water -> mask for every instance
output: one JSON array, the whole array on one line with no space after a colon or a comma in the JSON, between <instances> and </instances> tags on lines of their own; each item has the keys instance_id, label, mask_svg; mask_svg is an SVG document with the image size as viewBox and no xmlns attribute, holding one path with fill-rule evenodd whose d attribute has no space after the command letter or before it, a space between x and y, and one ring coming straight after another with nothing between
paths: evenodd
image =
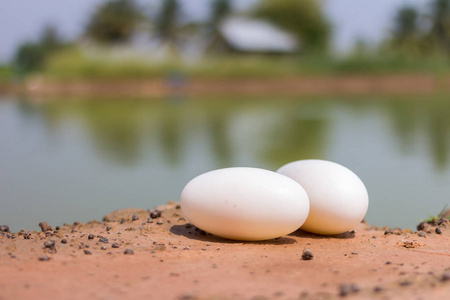
<instances>
[{"instance_id":1,"label":"water","mask_svg":"<svg viewBox=\"0 0 450 300\"><path fill-rule=\"evenodd\" d=\"M240 99L171 99L167 100L99 99L21 99L17 97L0 97L0 224L8 224L12 230L37 229L39 221L45 221L54 226L72 222L99 219L115 209L134 207L148 209L171 200L178 201L182 189L189 180L199 174L217 168L233 166L252 166L275 170L285 163L299 159L320 158L338 162L353 170L364 182L369 192L370 204L367 220L374 225L413 228L421 219L436 214L449 202L450 188L450 101L444 95L429 97L352 97Z\"/></svg>"}]
</instances>

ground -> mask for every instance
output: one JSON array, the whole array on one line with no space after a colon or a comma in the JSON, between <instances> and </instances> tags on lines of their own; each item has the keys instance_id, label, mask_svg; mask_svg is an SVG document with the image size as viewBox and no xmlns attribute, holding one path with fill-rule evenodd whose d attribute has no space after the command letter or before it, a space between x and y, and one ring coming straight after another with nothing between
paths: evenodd
<instances>
[{"instance_id":1,"label":"ground","mask_svg":"<svg viewBox=\"0 0 450 300\"><path fill-rule=\"evenodd\" d=\"M448 221L422 226L419 232L395 229L386 232L387 228L376 228L362 222L354 231L335 236L321 236L307 233L300 230L277 239L260 242L241 242L226 240L206 233L187 223L178 204L171 203L158 208L162 213L160 217L153 211L152 223L148 223L150 211L136 209L129 209L113 212L102 221L72 224L50 229L43 223L41 227L47 232L29 232L9 233L4 227L0 239L0 299L41 299L45 298L64 299L162 299L338 299L447 299L450 289L450 225ZM305 249L309 249L313 256L309 261L302 258ZM440 228L442 233L436 234L436 228Z\"/></svg>"}]
</instances>

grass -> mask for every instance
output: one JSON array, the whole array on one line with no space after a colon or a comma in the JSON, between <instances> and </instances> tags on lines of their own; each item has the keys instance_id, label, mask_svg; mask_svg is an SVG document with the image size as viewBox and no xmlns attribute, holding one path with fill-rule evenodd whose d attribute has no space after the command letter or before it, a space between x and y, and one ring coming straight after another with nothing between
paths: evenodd
<instances>
[{"instance_id":1,"label":"grass","mask_svg":"<svg viewBox=\"0 0 450 300\"><path fill-rule=\"evenodd\" d=\"M195 63L185 63L181 59L165 60L152 60L146 57L136 58L120 58L109 55L87 55L74 48L59 52L48 59L43 71L45 77L62 80L81 79L129 79L162 78L175 74L182 74L192 78L261 78L347 74L390 74L413 73L440 75L450 74L450 62L446 57L440 56L423 57L419 58L397 54L377 55L355 55L343 58L339 58L328 56L319 56L305 55L281 57L273 56L257 56L251 55L241 56L211 57Z\"/></svg>"},{"instance_id":2,"label":"grass","mask_svg":"<svg viewBox=\"0 0 450 300\"><path fill-rule=\"evenodd\" d=\"M429 215L429 217L430 218L421 220L421 222L433 223L434 222L439 220L443 217L441 217L445 212L447 210L447 206L449 206L446 204L443 209L442 209L438 215ZM448 216L445 218L450 220L450 216Z\"/></svg>"},{"instance_id":3,"label":"grass","mask_svg":"<svg viewBox=\"0 0 450 300\"><path fill-rule=\"evenodd\" d=\"M11 66L7 65L0 65L0 83L5 82L11 82L13 78L13 71Z\"/></svg>"}]
</instances>

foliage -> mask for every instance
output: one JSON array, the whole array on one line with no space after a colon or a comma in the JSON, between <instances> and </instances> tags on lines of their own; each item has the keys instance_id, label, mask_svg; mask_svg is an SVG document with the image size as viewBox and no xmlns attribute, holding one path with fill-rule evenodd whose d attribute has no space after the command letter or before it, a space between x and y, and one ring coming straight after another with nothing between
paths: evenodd
<instances>
[{"instance_id":1,"label":"foliage","mask_svg":"<svg viewBox=\"0 0 450 300\"><path fill-rule=\"evenodd\" d=\"M142 17L138 7L133 0L110 0L99 7L92 16L86 29L86 35L98 42L103 43L112 43L125 42L130 39L136 26Z\"/></svg>"},{"instance_id":2,"label":"foliage","mask_svg":"<svg viewBox=\"0 0 450 300\"><path fill-rule=\"evenodd\" d=\"M159 37L164 41L170 42L174 42L176 39L178 27L178 22L180 6L178 0L164 0L162 6L161 11L160 11L156 21L156 32Z\"/></svg>"},{"instance_id":3,"label":"foliage","mask_svg":"<svg viewBox=\"0 0 450 300\"><path fill-rule=\"evenodd\" d=\"M230 13L232 9L231 5L230 0L215 0L212 4L212 10L210 20L211 25L212 25L215 29L225 17L230 14Z\"/></svg>"},{"instance_id":4,"label":"foliage","mask_svg":"<svg viewBox=\"0 0 450 300\"><path fill-rule=\"evenodd\" d=\"M254 9L253 16L263 18L296 35L302 43L304 50L311 52L316 51L325 51L328 47L330 36L330 26L321 9L320 1L312 0L261 0Z\"/></svg>"}]
</instances>

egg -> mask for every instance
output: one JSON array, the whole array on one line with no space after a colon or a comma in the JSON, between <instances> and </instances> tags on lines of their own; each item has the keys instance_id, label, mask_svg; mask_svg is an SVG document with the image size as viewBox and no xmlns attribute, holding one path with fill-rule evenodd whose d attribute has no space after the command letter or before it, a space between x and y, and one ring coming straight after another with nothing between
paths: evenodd
<instances>
[{"instance_id":1,"label":"egg","mask_svg":"<svg viewBox=\"0 0 450 300\"><path fill-rule=\"evenodd\" d=\"M300 227L307 218L309 211L309 201L305 190L296 182L290 178L272 171L257 168L241 167L213 170L200 175L191 180L183 189L180 200L180 204L183 212L188 221L204 231L224 238L249 241L265 240L279 237L291 233Z\"/></svg>"},{"instance_id":2,"label":"egg","mask_svg":"<svg viewBox=\"0 0 450 300\"><path fill-rule=\"evenodd\" d=\"M345 167L333 162L321 160L300 160L288 164L281 167L277 172L293 179L299 183L305 190L308 195L310 202L310 212L308 217L300 229L310 232L325 235L332 235L342 233L352 229L362 221L367 213L369 201L368 193L363 183L357 175Z\"/></svg>"}]
</instances>

